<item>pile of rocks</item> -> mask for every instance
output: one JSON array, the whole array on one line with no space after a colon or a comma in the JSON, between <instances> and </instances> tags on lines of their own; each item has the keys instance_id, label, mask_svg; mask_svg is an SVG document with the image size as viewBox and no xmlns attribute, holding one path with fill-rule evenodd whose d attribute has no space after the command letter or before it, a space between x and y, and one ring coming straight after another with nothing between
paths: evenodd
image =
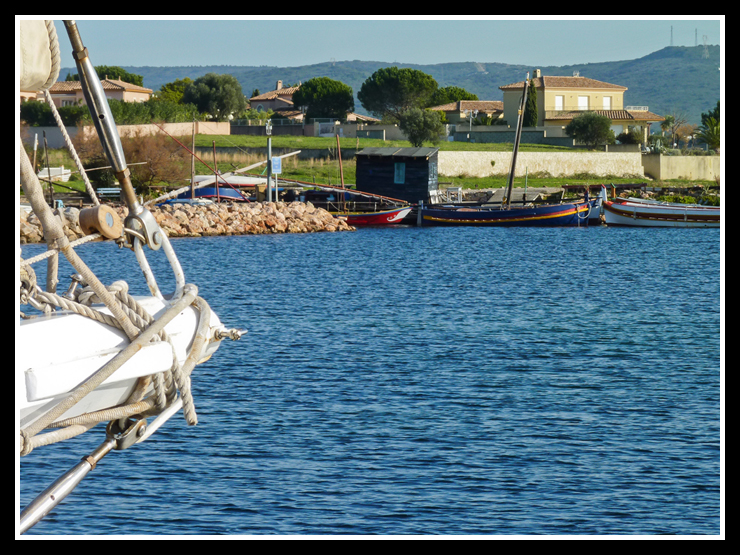
<instances>
[{"instance_id":1,"label":"pile of rocks","mask_svg":"<svg viewBox=\"0 0 740 555\"><path fill-rule=\"evenodd\" d=\"M293 202L261 203L256 202L200 205L178 204L166 204L149 208L157 222L169 237L198 237L202 236L289 233L329 232L355 230L346 221L336 218L324 209L315 207L310 203ZM20 209L20 244L43 242L43 235L38 218L34 214ZM62 222L67 237L72 241L84 235L79 225L79 209L72 207L54 211ZM123 220L127 214L127 209L120 206L117 210Z\"/></svg>"}]
</instances>

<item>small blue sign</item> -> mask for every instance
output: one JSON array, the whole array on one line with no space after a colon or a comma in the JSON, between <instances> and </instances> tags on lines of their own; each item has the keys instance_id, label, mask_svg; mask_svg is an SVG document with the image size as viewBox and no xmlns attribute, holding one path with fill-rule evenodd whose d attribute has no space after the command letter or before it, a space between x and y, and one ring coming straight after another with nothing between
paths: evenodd
<instances>
[{"instance_id":1,"label":"small blue sign","mask_svg":"<svg viewBox=\"0 0 740 555\"><path fill-rule=\"evenodd\" d=\"M283 160L279 157L272 157L272 173L275 174L280 174L281 172L281 160Z\"/></svg>"}]
</instances>

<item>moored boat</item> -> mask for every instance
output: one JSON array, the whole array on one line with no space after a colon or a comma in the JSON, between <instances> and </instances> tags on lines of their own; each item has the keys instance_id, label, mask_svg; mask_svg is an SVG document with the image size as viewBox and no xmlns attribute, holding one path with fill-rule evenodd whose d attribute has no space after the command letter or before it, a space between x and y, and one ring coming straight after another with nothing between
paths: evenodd
<instances>
[{"instance_id":1,"label":"moored boat","mask_svg":"<svg viewBox=\"0 0 740 555\"><path fill-rule=\"evenodd\" d=\"M401 224L406 217L411 211L412 207L407 206L389 210L373 212L360 212L340 213L336 214L336 217L345 219L349 225L356 226L373 226L394 225Z\"/></svg>"},{"instance_id":2,"label":"moored boat","mask_svg":"<svg viewBox=\"0 0 740 555\"><path fill-rule=\"evenodd\" d=\"M447 206L419 207L421 226L448 226L461 225L485 227L494 226L587 226L592 214L598 213L597 198L580 202L536 205L520 208L494 208L465 206Z\"/></svg>"},{"instance_id":3,"label":"moored boat","mask_svg":"<svg viewBox=\"0 0 740 555\"><path fill-rule=\"evenodd\" d=\"M645 199L631 198L607 198L607 188L602 187L602 211L606 225L621 226L654 227L720 227L721 208L717 206L707 206L696 204L687 204L664 202Z\"/></svg>"},{"instance_id":4,"label":"moored boat","mask_svg":"<svg viewBox=\"0 0 740 555\"><path fill-rule=\"evenodd\" d=\"M228 187L206 187L208 186L197 189L192 193L188 191L180 194L175 198L180 199L189 199L193 197L197 199L210 199L217 202L224 201L246 202L249 201L249 197L244 193L237 189L233 189Z\"/></svg>"},{"instance_id":5,"label":"moored boat","mask_svg":"<svg viewBox=\"0 0 740 555\"><path fill-rule=\"evenodd\" d=\"M526 102L529 83L529 74L527 74L523 87L523 93L520 103L511 164L506 193L503 201L497 205L446 204L442 205L419 205L418 224L424 226L585 226L592 222L598 221L600 198L590 199L587 191L582 201L555 203L531 203L518 208L511 208L512 189L516 166L516 162L523 125L523 115Z\"/></svg>"}]
</instances>

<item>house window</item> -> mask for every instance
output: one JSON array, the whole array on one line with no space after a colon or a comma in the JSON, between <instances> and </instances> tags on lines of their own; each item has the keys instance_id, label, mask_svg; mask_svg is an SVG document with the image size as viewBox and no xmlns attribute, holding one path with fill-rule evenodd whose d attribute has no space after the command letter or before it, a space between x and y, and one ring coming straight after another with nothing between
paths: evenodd
<instances>
[{"instance_id":1,"label":"house window","mask_svg":"<svg viewBox=\"0 0 740 555\"><path fill-rule=\"evenodd\" d=\"M581 110L588 110L589 108L589 97L587 96L578 96L578 109Z\"/></svg>"},{"instance_id":2,"label":"house window","mask_svg":"<svg viewBox=\"0 0 740 555\"><path fill-rule=\"evenodd\" d=\"M608 97L607 96L603 97L603 109L606 110L611 110L612 108L612 97Z\"/></svg>"},{"instance_id":3,"label":"house window","mask_svg":"<svg viewBox=\"0 0 740 555\"><path fill-rule=\"evenodd\" d=\"M555 96L555 109L556 111L560 111L564 110L564 96L560 95L556 95L558 96Z\"/></svg>"},{"instance_id":4,"label":"house window","mask_svg":"<svg viewBox=\"0 0 740 555\"><path fill-rule=\"evenodd\" d=\"M405 163L400 162L395 163L394 180L394 184L405 184Z\"/></svg>"}]
</instances>

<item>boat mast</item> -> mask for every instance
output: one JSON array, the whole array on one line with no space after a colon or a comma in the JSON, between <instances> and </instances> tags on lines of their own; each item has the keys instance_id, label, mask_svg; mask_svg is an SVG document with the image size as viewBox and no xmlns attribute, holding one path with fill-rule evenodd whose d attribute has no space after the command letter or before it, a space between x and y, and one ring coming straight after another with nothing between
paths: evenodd
<instances>
[{"instance_id":1,"label":"boat mast","mask_svg":"<svg viewBox=\"0 0 740 555\"><path fill-rule=\"evenodd\" d=\"M518 118L511 164L507 187L507 192L504 201L504 207L509 208L510 204L517 157L522 129L523 123L523 116L527 97L529 82L529 72L527 72L522 96L518 112Z\"/></svg>"}]
</instances>

